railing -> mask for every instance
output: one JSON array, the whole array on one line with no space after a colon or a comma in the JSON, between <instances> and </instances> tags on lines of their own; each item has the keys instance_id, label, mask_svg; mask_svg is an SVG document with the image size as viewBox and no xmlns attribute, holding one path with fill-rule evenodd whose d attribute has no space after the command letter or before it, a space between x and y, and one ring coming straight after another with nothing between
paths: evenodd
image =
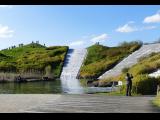
<instances>
[{"instance_id":1,"label":"railing","mask_svg":"<svg viewBox=\"0 0 160 120\"><path fill-rule=\"evenodd\" d=\"M113 80L111 92L114 92L115 88L115 82Z\"/></svg>"},{"instance_id":2,"label":"railing","mask_svg":"<svg viewBox=\"0 0 160 120\"><path fill-rule=\"evenodd\" d=\"M117 83L117 81L113 81L111 88L111 91L109 92L119 91L121 94L122 86L122 81L118 81L118 82L117 86L115 83Z\"/></svg>"}]
</instances>

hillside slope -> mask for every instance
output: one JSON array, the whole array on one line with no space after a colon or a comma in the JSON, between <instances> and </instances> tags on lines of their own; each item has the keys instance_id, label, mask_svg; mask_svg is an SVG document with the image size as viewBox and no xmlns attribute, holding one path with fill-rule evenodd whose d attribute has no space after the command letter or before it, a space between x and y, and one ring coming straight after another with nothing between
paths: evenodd
<instances>
[{"instance_id":1,"label":"hillside slope","mask_svg":"<svg viewBox=\"0 0 160 120\"><path fill-rule=\"evenodd\" d=\"M108 71L106 71L103 75L98 78L100 79L104 79L108 77L115 76L116 76L120 74L124 68L126 68L130 67L138 62L138 59L144 56L146 56L152 53L153 52L160 52L160 43L156 43L156 44L143 45L140 49L135 52L134 52L124 59L112 69Z\"/></svg>"},{"instance_id":2,"label":"hillside slope","mask_svg":"<svg viewBox=\"0 0 160 120\"><path fill-rule=\"evenodd\" d=\"M11 48L3 50L0 51L0 72L20 73L29 73L27 72L33 73L46 74L46 72L52 72L54 77L59 77L64 59L68 48L67 46L60 46L46 47L42 45L36 43L32 43L30 44L18 47Z\"/></svg>"},{"instance_id":3,"label":"hillside slope","mask_svg":"<svg viewBox=\"0 0 160 120\"><path fill-rule=\"evenodd\" d=\"M110 47L99 45L94 45L88 48L87 47L88 52L87 56L82 67L80 71L80 78L97 78L101 75L106 71L112 68L117 64L124 58L126 57L133 52L141 47L141 43L139 42L133 42L127 43L125 42L119 46L115 47Z\"/></svg>"},{"instance_id":4,"label":"hillside slope","mask_svg":"<svg viewBox=\"0 0 160 120\"><path fill-rule=\"evenodd\" d=\"M133 79L133 88L132 92L138 94L156 94L157 86L157 84L160 84L160 77L154 78L155 77L150 77L149 74L154 72L158 70L160 67L160 52L156 53L152 53L149 55L145 57L140 58L138 61L138 63L132 66L124 71L119 75L117 76L113 76L106 79L100 80L99 81L99 85L103 85L108 82L110 81L114 81L119 80L123 81L124 87L124 89L123 89L125 92L125 77L127 72L131 73L132 74L134 78Z\"/></svg>"}]
</instances>

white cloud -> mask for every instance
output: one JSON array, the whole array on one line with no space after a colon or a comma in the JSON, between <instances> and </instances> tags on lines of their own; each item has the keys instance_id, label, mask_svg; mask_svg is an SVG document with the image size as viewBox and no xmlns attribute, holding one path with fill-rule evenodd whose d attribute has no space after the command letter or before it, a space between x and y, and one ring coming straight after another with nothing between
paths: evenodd
<instances>
[{"instance_id":1,"label":"white cloud","mask_svg":"<svg viewBox=\"0 0 160 120\"><path fill-rule=\"evenodd\" d=\"M91 41L95 43L96 42L103 42L109 38L108 35L109 34L101 34L101 35L93 37L91 40Z\"/></svg>"},{"instance_id":2,"label":"white cloud","mask_svg":"<svg viewBox=\"0 0 160 120\"><path fill-rule=\"evenodd\" d=\"M156 29L158 27L156 26L146 26L144 27L143 27L139 30L147 30Z\"/></svg>"},{"instance_id":3,"label":"white cloud","mask_svg":"<svg viewBox=\"0 0 160 120\"><path fill-rule=\"evenodd\" d=\"M0 8L12 8L12 5L0 5Z\"/></svg>"},{"instance_id":4,"label":"white cloud","mask_svg":"<svg viewBox=\"0 0 160 120\"><path fill-rule=\"evenodd\" d=\"M157 26L137 26L139 27L136 26L130 25L136 22L132 21L131 21L129 22L123 26L118 27L116 30L118 32L124 33L128 33L138 31L149 30L157 28Z\"/></svg>"},{"instance_id":5,"label":"white cloud","mask_svg":"<svg viewBox=\"0 0 160 120\"><path fill-rule=\"evenodd\" d=\"M70 46L80 46L84 44L84 41L80 40L79 41L75 41L70 43Z\"/></svg>"},{"instance_id":6,"label":"white cloud","mask_svg":"<svg viewBox=\"0 0 160 120\"><path fill-rule=\"evenodd\" d=\"M144 23L159 23L160 21L160 13L158 11L157 13L151 16L146 17L143 22Z\"/></svg>"},{"instance_id":7,"label":"white cloud","mask_svg":"<svg viewBox=\"0 0 160 120\"><path fill-rule=\"evenodd\" d=\"M129 22L123 26L118 27L116 30L118 32L126 33L133 32L139 30L137 28L130 25L130 24L135 22L131 21Z\"/></svg>"},{"instance_id":8,"label":"white cloud","mask_svg":"<svg viewBox=\"0 0 160 120\"><path fill-rule=\"evenodd\" d=\"M135 22L135 21L129 21L128 24L136 23Z\"/></svg>"},{"instance_id":9,"label":"white cloud","mask_svg":"<svg viewBox=\"0 0 160 120\"><path fill-rule=\"evenodd\" d=\"M11 38L13 35L14 31L9 28L8 26L4 26L0 24L0 38Z\"/></svg>"}]
</instances>

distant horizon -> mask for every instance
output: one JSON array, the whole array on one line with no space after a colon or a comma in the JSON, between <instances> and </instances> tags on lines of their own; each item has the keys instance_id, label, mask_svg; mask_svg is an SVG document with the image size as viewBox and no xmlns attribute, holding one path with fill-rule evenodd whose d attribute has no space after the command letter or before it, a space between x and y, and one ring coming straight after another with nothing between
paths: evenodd
<instances>
[{"instance_id":1,"label":"distant horizon","mask_svg":"<svg viewBox=\"0 0 160 120\"><path fill-rule=\"evenodd\" d=\"M11 46L21 44L28 44L34 41L38 41L42 44L46 44L46 46L68 46L71 48L85 48L90 46L98 42L103 45L111 47L116 46L123 41L127 41L127 42L139 40L145 43L151 43L158 40L160 37L160 5L97 5L43 5L0 5L0 46L0 50L5 49Z\"/></svg>"}]
</instances>

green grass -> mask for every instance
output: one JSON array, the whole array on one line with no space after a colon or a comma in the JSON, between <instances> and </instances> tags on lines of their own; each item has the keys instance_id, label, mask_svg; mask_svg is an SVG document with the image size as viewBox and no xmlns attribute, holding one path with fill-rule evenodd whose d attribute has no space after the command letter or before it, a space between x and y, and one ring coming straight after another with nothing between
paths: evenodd
<instances>
[{"instance_id":1,"label":"green grass","mask_svg":"<svg viewBox=\"0 0 160 120\"><path fill-rule=\"evenodd\" d=\"M87 87L87 80L85 79L81 79L79 80L81 85L81 86L86 87Z\"/></svg>"},{"instance_id":2,"label":"green grass","mask_svg":"<svg viewBox=\"0 0 160 120\"><path fill-rule=\"evenodd\" d=\"M152 102L155 106L160 107L160 94L156 96L156 97Z\"/></svg>"},{"instance_id":3,"label":"green grass","mask_svg":"<svg viewBox=\"0 0 160 120\"><path fill-rule=\"evenodd\" d=\"M51 67L54 77L59 77L63 63L68 47L66 46L58 46L46 47L42 45L36 43L32 43L21 47L18 47L10 49L1 50L0 53L0 72L11 72L18 73L31 72L46 73L45 68L49 66Z\"/></svg>"},{"instance_id":4,"label":"green grass","mask_svg":"<svg viewBox=\"0 0 160 120\"><path fill-rule=\"evenodd\" d=\"M103 92L105 93L102 92L100 93L94 93L100 95L113 96L123 96L125 95L119 92Z\"/></svg>"},{"instance_id":5,"label":"green grass","mask_svg":"<svg viewBox=\"0 0 160 120\"><path fill-rule=\"evenodd\" d=\"M81 68L80 73L80 78L96 78L98 77L106 71L112 68L124 58L126 57L133 52L141 47L141 44L142 43L134 41L136 42L129 42L131 43L124 42L120 45L117 47L109 47L101 45L94 45L87 48L88 52L88 54L84 62L84 64Z\"/></svg>"},{"instance_id":6,"label":"green grass","mask_svg":"<svg viewBox=\"0 0 160 120\"><path fill-rule=\"evenodd\" d=\"M132 88L133 93L138 94L146 95L147 94L156 94L156 90L157 84L160 84L160 78L153 78L148 75L149 74L159 69L160 67L160 53L153 53L149 55L149 56L141 58L138 63L134 65L126 70L122 70L122 72L119 76L115 76L102 80L98 81L102 84L105 84L106 82L115 80L119 80L123 81L123 84L125 84L125 78L126 72L128 72L132 74L134 76L133 81L133 90ZM124 93L125 91L125 85L124 87Z\"/></svg>"},{"instance_id":7,"label":"green grass","mask_svg":"<svg viewBox=\"0 0 160 120\"><path fill-rule=\"evenodd\" d=\"M98 93L94 93L96 94L110 96L125 96L125 94L121 92L117 91L118 92L114 91L116 92L110 92ZM132 96L140 96L137 94L132 94Z\"/></svg>"}]
</instances>

